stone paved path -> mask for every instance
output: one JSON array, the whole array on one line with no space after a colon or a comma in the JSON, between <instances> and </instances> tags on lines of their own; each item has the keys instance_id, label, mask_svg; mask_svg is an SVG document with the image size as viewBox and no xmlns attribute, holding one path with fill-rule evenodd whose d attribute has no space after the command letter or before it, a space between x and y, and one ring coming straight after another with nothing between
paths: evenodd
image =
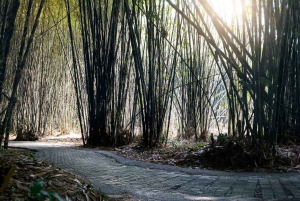
<instances>
[{"instance_id":1,"label":"stone paved path","mask_svg":"<svg viewBox=\"0 0 300 201\"><path fill-rule=\"evenodd\" d=\"M109 152L77 148L60 144L58 143L54 144L42 142L19 142L11 141L9 145L13 147L24 147L38 150L35 157L47 160L61 168L71 171L82 176L91 182L97 188L101 188L104 193L111 194L115 194L130 193L137 200L161 201L204 200L300 200L300 173L277 173L273 174L253 173L231 173L216 171L195 170L186 168L180 168L164 165L153 164L135 161L121 157Z\"/></svg>"}]
</instances>

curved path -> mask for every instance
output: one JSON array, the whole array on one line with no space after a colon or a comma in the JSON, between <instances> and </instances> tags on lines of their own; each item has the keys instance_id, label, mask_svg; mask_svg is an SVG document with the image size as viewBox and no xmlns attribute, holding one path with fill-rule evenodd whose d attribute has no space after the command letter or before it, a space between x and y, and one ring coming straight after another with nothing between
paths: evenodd
<instances>
[{"instance_id":1,"label":"curved path","mask_svg":"<svg viewBox=\"0 0 300 201\"><path fill-rule=\"evenodd\" d=\"M91 182L95 188L101 188L102 191L110 195L115 195L124 193L131 194L134 200L172 201L193 200L285 200L289 199L294 200L300 200L300 173L276 173L272 174L260 173L230 173L218 171L200 170L195 170L187 168L178 168L173 166L153 164L127 159L109 152L79 148L73 147L58 143L34 142L24 142L10 141L9 145L12 147L24 147L37 150L36 157L53 163L59 167L80 175Z\"/></svg>"}]
</instances>

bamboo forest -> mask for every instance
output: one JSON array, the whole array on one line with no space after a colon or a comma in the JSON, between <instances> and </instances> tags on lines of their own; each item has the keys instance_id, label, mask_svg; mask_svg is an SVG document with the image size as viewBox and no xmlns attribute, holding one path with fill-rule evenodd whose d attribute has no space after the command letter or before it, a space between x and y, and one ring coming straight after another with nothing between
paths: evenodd
<instances>
[{"instance_id":1,"label":"bamboo forest","mask_svg":"<svg viewBox=\"0 0 300 201\"><path fill-rule=\"evenodd\" d=\"M0 138L1 146L7 149L9 136L15 133L19 139L36 139L56 131L64 133L72 131L81 134L82 144L92 146L121 146L139 138L141 145L146 148L164 147L174 138L208 141L215 136L238 140L246 140L253 147L263 147L275 150L278 144L290 141L299 142L300 83L299 22L299 1L277 0L228 0L225 4L217 0L155 0L151 1L137 0L106 0L100 1L66 0L62 1L32 0L1 0L0 43L0 99L1 117Z\"/></svg>"},{"instance_id":2,"label":"bamboo forest","mask_svg":"<svg viewBox=\"0 0 300 201\"><path fill-rule=\"evenodd\" d=\"M0 0L0 185L2 194L6 188L27 191L26 195L18 192L9 196L25 196L25 200L43 200L44 196L49 200L73 200L58 191L39 191L50 183L49 177L45 176L29 187L19 187L27 182L16 181L23 172L18 168L26 166L28 171L35 171L41 167L48 170L51 163L61 165L73 159L71 165L62 167L89 179L88 171L90 160L79 166L83 172L75 171L77 159L92 157L87 150L102 150L98 157L103 157L97 164L109 169L106 165L111 163L115 167L128 168L125 159L118 159L119 155L132 160L163 164L184 168L227 171L258 171L300 172L300 43L300 0L63 0ZM56 136L75 135L79 138L66 139L81 148L75 149L53 146L57 141L65 143ZM263 178L258 177L255 181L255 193L249 197L268 199L263 188ZM297 194L279 179L282 196L296 198ZM45 157L50 163L32 162L31 151L36 153L36 157ZM182 189L183 184L169 184L167 193ZM6 176L1 173L6 171L14 179L15 187L10 187ZM96 192L88 191L81 199L76 193L76 200L96 200L87 198ZM56 162L54 157L67 152L69 158ZM59 169L52 168L56 175L69 174L63 178L74 178L68 173L61 173ZM141 167L133 165L129 172L135 168L147 175L152 175ZM114 177L123 178L125 174L113 172L108 180ZM190 173L177 176L194 182ZM201 191L206 195L208 189L216 183L209 183ZM1 158L15 152L19 154L17 158ZM170 175L158 168L161 173L154 174L158 182L160 175ZM21 153L11 147L23 147L29 150ZM172 194L157 194L158 200L175 200L161 198ZM27 175L43 175L47 173L33 172ZM274 192L270 198L279 198L272 186ZM73 186L86 181L78 179ZM105 162L109 158L118 158L111 162ZM10 170L4 170L7 165L10 160ZM100 193L102 197L97 200L106 200L105 195ZM15 168L19 176L12 176ZM10 197L6 200L23 200ZM215 190L212 196L219 196ZM233 195L226 191L225 196ZM183 198L178 200L194 200ZM109 187L106 193L113 189ZM147 181L137 178L141 182Z\"/></svg>"}]
</instances>

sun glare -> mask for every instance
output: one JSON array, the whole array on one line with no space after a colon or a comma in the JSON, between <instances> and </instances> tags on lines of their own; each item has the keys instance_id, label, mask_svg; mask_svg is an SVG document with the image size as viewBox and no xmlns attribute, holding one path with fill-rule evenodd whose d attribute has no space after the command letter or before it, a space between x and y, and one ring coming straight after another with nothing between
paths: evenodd
<instances>
[{"instance_id":1,"label":"sun glare","mask_svg":"<svg viewBox=\"0 0 300 201\"><path fill-rule=\"evenodd\" d=\"M246 6L249 0L210 0L208 1L217 14L228 24L232 23L234 21L238 18L238 19L242 17L243 11L243 5L242 1L244 1L244 3Z\"/></svg>"}]
</instances>

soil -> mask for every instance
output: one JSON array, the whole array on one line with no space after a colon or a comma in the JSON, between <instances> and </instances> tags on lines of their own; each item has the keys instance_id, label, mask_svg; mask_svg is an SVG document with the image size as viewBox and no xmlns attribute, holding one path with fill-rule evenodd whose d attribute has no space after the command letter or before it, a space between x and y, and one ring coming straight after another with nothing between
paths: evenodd
<instances>
[{"instance_id":1,"label":"soil","mask_svg":"<svg viewBox=\"0 0 300 201\"><path fill-rule=\"evenodd\" d=\"M208 143L199 142L199 143L184 141L177 144L171 143L166 148L145 149L137 144L133 144L114 149L118 154L131 159L150 162L153 163L166 164L181 167L185 167L197 169L211 169L225 171L250 172L300 172L300 146L292 145L279 146L275 148L275 151L271 148L260 146L254 148L250 145L242 142L233 141L229 141L221 145L219 144L212 146Z\"/></svg>"}]
</instances>

